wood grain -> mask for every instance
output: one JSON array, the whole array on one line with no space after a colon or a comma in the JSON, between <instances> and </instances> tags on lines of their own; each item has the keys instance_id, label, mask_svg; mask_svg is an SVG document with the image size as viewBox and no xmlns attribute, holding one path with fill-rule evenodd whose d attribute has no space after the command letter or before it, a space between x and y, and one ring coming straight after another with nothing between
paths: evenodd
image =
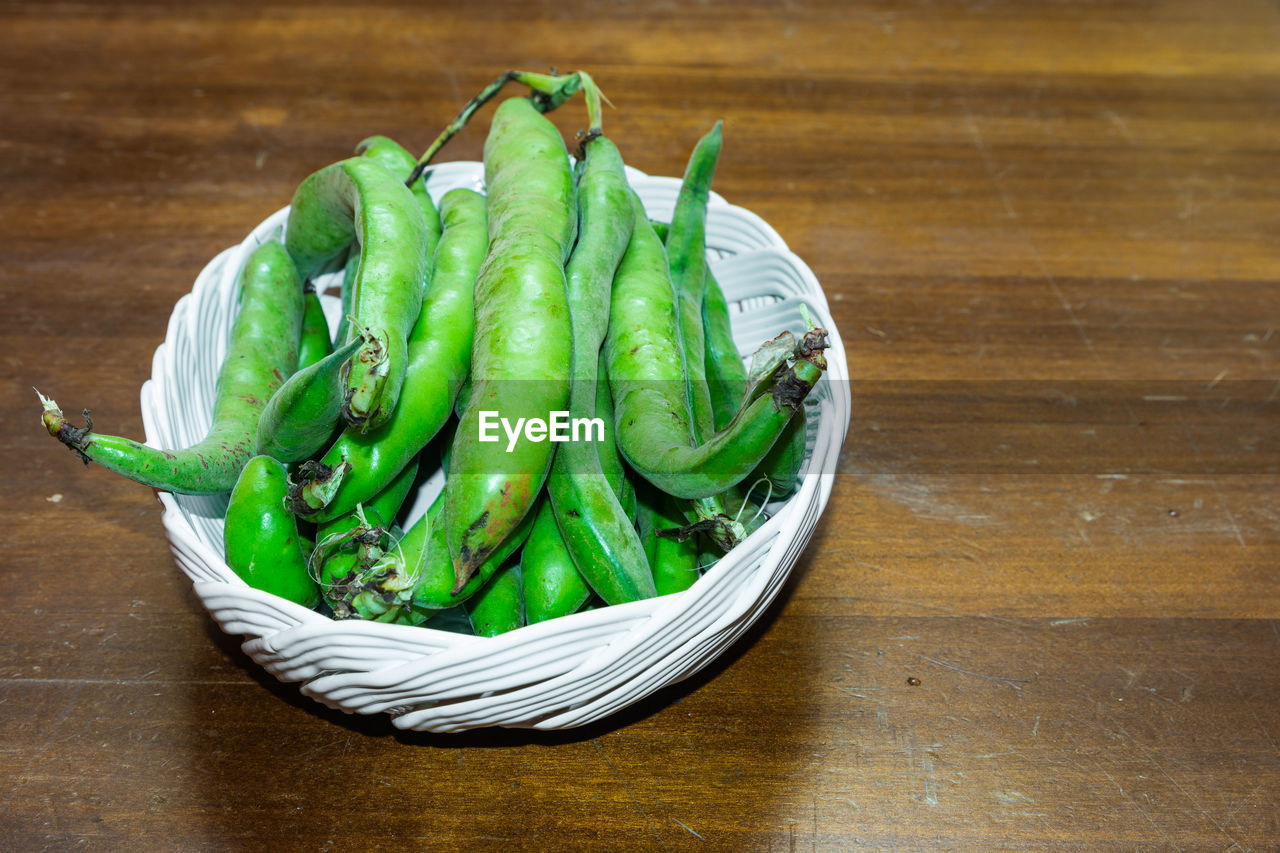
<instances>
[{"instance_id":1,"label":"wood grain","mask_svg":"<svg viewBox=\"0 0 1280 853\"><path fill-rule=\"evenodd\" d=\"M0 845L7 849L342 850L463 849L712 850L976 849L1275 849L1280 843L1280 679L1280 505L1275 391L1280 375L1280 100L1280 12L1274 4L1190 2L1057 4L771 2L374 4L228 1L0 4L0 229L4 238L0 343L10 382L0 386L0 502L7 520L0 673ZM549 734L497 730L445 737L398 733L384 720L331 713L261 672L207 618L169 555L152 493L99 469L85 469L39 430L33 384L119 434L142 435L137 395L171 310L206 261L288 200L300 179L377 132L422 149L470 94L506 67L590 69L615 104L606 122L629 162L650 174L679 174L697 136L723 117L726 141L715 189L773 224L828 290L854 377L855 416L827 514L782 597L750 634L704 672L592 728ZM445 149L448 159L478 158L488 114ZM583 119L568 109L554 119L570 137Z\"/></svg>"}]
</instances>

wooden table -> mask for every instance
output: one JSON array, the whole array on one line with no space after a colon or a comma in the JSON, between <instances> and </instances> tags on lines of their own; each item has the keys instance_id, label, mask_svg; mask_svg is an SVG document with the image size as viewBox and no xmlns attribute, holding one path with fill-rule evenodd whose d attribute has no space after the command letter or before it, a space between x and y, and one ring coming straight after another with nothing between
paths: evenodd
<instances>
[{"instance_id":1,"label":"wooden table","mask_svg":"<svg viewBox=\"0 0 1280 853\"><path fill-rule=\"evenodd\" d=\"M7 521L0 686L3 849L337 850L462 849L732 850L954 849L1276 849L1280 844L1280 508L1275 384L1280 377L1280 100L1280 12L1274 4L1193 2L1056 5L899 3L502 4L35 2L0 6L0 223L4 236L3 512ZM771 222L827 288L855 378L855 415L828 511L783 596L747 637L703 673L591 728L546 734L496 729L451 736L400 734L385 720L332 713L258 670L207 617L169 555L153 493L97 468L85 469L40 431L33 384L74 409L89 405L101 430L141 436L138 394L172 307L207 260L287 201L300 179L377 132L421 149L473 91L506 67L590 69L615 103L608 126L632 164L652 174L679 174L695 138L723 117L726 143L715 189ZM488 112L446 149L450 160L479 157ZM555 114L566 135L582 123L578 110Z\"/></svg>"}]
</instances>

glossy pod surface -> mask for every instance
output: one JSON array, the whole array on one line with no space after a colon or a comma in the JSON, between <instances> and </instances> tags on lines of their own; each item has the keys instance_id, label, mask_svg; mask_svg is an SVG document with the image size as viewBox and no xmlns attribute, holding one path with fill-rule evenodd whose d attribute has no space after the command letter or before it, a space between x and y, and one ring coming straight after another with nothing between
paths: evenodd
<instances>
[{"instance_id":1,"label":"glossy pod surface","mask_svg":"<svg viewBox=\"0 0 1280 853\"><path fill-rule=\"evenodd\" d=\"M565 147L558 131L527 99L511 98L497 108L485 146L485 173L490 247L475 287L475 333L469 398L460 418L448 473L443 521L459 584L463 583L528 513L545 480L555 444L519 438L509 452L506 441L482 442L479 436L481 411L493 412L515 424L519 418L548 418L550 412L567 409L572 348L564 266L574 236L573 184Z\"/></svg>"},{"instance_id":2,"label":"glossy pod surface","mask_svg":"<svg viewBox=\"0 0 1280 853\"><path fill-rule=\"evenodd\" d=\"M419 313L429 271L428 232L421 207L411 191L381 164L367 157L353 157L325 167L306 178L295 193L284 241L303 278L310 279L344 255L354 240L360 247L359 262L351 290L351 310L358 324L371 341L351 359L346 379L348 397L343 414L348 421L365 430L378 427L390 416L398 399L407 363L407 337Z\"/></svg>"},{"instance_id":3,"label":"glossy pod surface","mask_svg":"<svg viewBox=\"0 0 1280 853\"><path fill-rule=\"evenodd\" d=\"M460 187L444 195L440 207L445 228L436 250L430 287L408 340L408 365L401 393L402 403L381 428L367 432L347 427L319 460L338 481L336 487L325 491L324 498L305 496L310 503L303 514L319 523L340 516L380 491L447 422L470 365L474 325L473 292L476 278L488 244L484 196Z\"/></svg>"},{"instance_id":4,"label":"glossy pod surface","mask_svg":"<svg viewBox=\"0 0 1280 853\"><path fill-rule=\"evenodd\" d=\"M286 487L284 465L268 456L255 456L247 462L232 491L225 519L224 543L227 565L251 587L309 607L316 605L321 597L319 587L309 574L306 556L303 552L295 518L284 506Z\"/></svg>"}]
</instances>

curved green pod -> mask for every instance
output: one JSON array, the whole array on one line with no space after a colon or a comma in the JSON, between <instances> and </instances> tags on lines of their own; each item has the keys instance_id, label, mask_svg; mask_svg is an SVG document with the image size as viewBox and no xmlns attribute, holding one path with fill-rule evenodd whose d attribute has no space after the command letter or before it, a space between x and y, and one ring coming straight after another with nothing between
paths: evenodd
<instances>
[{"instance_id":1,"label":"curved green pod","mask_svg":"<svg viewBox=\"0 0 1280 853\"><path fill-rule=\"evenodd\" d=\"M486 586L464 604L475 636L492 637L522 627L525 623L525 616L522 589L522 571L519 563L501 568Z\"/></svg>"},{"instance_id":2,"label":"curved green pod","mask_svg":"<svg viewBox=\"0 0 1280 853\"><path fill-rule=\"evenodd\" d=\"M332 436L341 419L341 410L345 397L341 381L341 373L347 361L363 343L360 339L355 339L311 365L296 372L274 393L259 417L256 433L256 454L271 456L282 462L291 463L306 459L318 451Z\"/></svg>"},{"instance_id":3,"label":"curved green pod","mask_svg":"<svg viewBox=\"0 0 1280 853\"><path fill-rule=\"evenodd\" d=\"M416 158L397 142L385 136L375 135L366 138L356 145L355 153L379 163L400 181L407 183L417 164ZM442 217L426 188L424 179L418 179L408 185L422 212L426 229L426 251L429 259L434 255L443 230Z\"/></svg>"},{"instance_id":4,"label":"curved green pod","mask_svg":"<svg viewBox=\"0 0 1280 853\"><path fill-rule=\"evenodd\" d=\"M528 623L532 624L576 612L591 596L592 590L578 570L561 534L550 502L544 501L539 507L530 532L520 552L525 617Z\"/></svg>"},{"instance_id":5,"label":"curved green pod","mask_svg":"<svg viewBox=\"0 0 1280 853\"><path fill-rule=\"evenodd\" d=\"M804 408L800 406L780 437L748 479L753 480L763 478L768 480L771 486L770 499L777 499L788 495L795 490L799 473L804 461L807 438L807 416Z\"/></svg>"},{"instance_id":6,"label":"curved green pod","mask_svg":"<svg viewBox=\"0 0 1280 853\"><path fill-rule=\"evenodd\" d=\"M460 587L527 516L548 474L555 444L522 436L513 442L481 440L480 429L483 411L519 424L519 418L548 420L551 412L567 409L572 342L563 263L572 245L577 219L572 216L574 189L565 147L557 129L525 98L512 98L498 106L484 151L490 247L475 286L475 332L470 395L459 421L446 483L443 522Z\"/></svg>"},{"instance_id":7,"label":"curved green pod","mask_svg":"<svg viewBox=\"0 0 1280 853\"><path fill-rule=\"evenodd\" d=\"M669 225L655 228L667 251L669 271L676 300L680 350L684 364L684 390L694 446L700 444L728 423L716 424L717 409L708 380L715 367L708 363L705 317L709 271L706 258L706 216L710 190L721 147L721 123L717 122L711 131L699 140L688 162ZM721 495L699 498L686 508L692 522L701 524L714 542L725 551L737 544L746 532L730 518Z\"/></svg>"},{"instance_id":8,"label":"curved green pod","mask_svg":"<svg viewBox=\"0 0 1280 853\"><path fill-rule=\"evenodd\" d=\"M307 558L303 551L295 518L285 508L283 502L286 489L284 464L266 456L255 456L246 463L231 491L224 527L225 558L229 567L250 586L308 607L313 607L320 602L320 589L309 573Z\"/></svg>"},{"instance_id":9,"label":"curved green pod","mask_svg":"<svg viewBox=\"0 0 1280 853\"><path fill-rule=\"evenodd\" d=\"M707 272L705 221L710 188L721 148L721 122L717 122L711 131L699 140L690 157L677 199L665 243L670 274L676 297L681 346L685 363L686 394L695 444L700 444L715 432L713 405L707 381L708 372L704 343L703 308Z\"/></svg>"},{"instance_id":10,"label":"curved green pod","mask_svg":"<svg viewBox=\"0 0 1280 853\"><path fill-rule=\"evenodd\" d=\"M620 153L609 139L599 135L585 143L578 184L579 238L565 269L573 340L569 416L571 420L590 419L597 414L602 342L608 329L610 296L615 273L629 241L636 216ZM603 471L599 442L588 440L559 444L546 485L563 545L583 578L602 599L611 605L652 597L655 593L642 546L630 517L619 502L621 461L616 462L613 484ZM600 437L612 441L612 435Z\"/></svg>"},{"instance_id":11,"label":"curved green pod","mask_svg":"<svg viewBox=\"0 0 1280 853\"><path fill-rule=\"evenodd\" d=\"M380 491L440 430L452 414L455 398L469 371L474 328L473 295L476 277L488 245L484 197L468 189L454 189L441 199L444 230L436 251L430 287L409 338L407 367L400 404L383 427L367 432L347 427L315 465L294 482L295 512L320 522L339 516Z\"/></svg>"},{"instance_id":12,"label":"curved green pod","mask_svg":"<svg viewBox=\"0 0 1280 853\"><path fill-rule=\"evenodd\" d=\"M230 492L246 462L254 455L256 429L260 413L276 389L291 375L298 362L298 346L304 306L302 282L285 248L275 241L262 244L251 254L239 276L240 305L231 329L227 354L218 372L211 429L199 443L180 450L159 450L126 438L93 432L90 420L83 429L71 425L53 400L41 394L44 427L88 463L90 459L126 477L161 490L189 494L214 494Z\"/></svg>"},{"instance_id":13,"label":"curved green pod","mask_svg":"<svg viewBox=\"0 0 1280 853\"><path fill-rule=\"evenodd\" d=\"M358 330L367 340L350 361L346 377L347 399L343 408L343 419L363 430L375 429L387 420L396 405L407 366L407 338L419 314L429 270L428 231L421 207L411 191L379 163L367 157L353 157L323 168L305 179L294 194L284 242L302 277L310 279L346 251L354 239L360 246L360 258L351 293L352 313Z\"/></svg>"},{"instance_id":14,"label":"curved green pod","mask_svg":"<svg viewBox=\"0 0 1280 853\"><path fill-rule=\"evenodd\" d=\"M824 370L825 331L812 329L793 350L793 361L779 366L767 379L767 392L750 399L725 428L700 445L692 444L693 429L684 395L685 380L677 330L678 318L662 245L647 221L637 215L636 228L615 279L606 352L619 449L633 470L667 493L684 498L707 498L725 491L745 478L762 460Z\"/></svg>"},{"instance_id":15,"label":"curved green pod","mask_svg":"<svg viewBox=\"0 0 1280 853\"><path fill-rule=\"evenodd\" d=\"M738 351L732 332L731 321L727 300L717 279L709 267L706 271L705 288L702 310L703 333L708 390L712 405L715 430L723 429L732 420L743 400L747 385L747 370Z\"/></svg>"},{"instance_id":16,"label":"curved green pod","mask_svg":"<svg viewBox=\"0 0 1280 853\"><path fill-rule=\"evenodd\" d=\"M304 310L299 342L297 370L303 370L333 352L333 342L321 301L312 284L309 282L304 285Z\"/></svg>"},{"instance_id":17,"label":"curved green pod","mask_svg":"<svg viewBox=\"0 0 1280 853\"><path fill-rule=\"evenodd\" d=\"M349 340L351 329L351 317L353 306L356 278L360 264L360 247L353 243L346 253L343 269L343 277L340 294L340 313L338 323L333 338L334 345Z\"/></svg>"}]
</instances>

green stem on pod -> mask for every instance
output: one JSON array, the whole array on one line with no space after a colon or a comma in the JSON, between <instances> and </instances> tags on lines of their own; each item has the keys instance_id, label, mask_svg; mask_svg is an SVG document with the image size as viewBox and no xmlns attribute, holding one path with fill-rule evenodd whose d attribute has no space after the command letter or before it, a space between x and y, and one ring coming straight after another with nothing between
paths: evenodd
<instances>
[{"instance_id":1,"label":"green stem on pod","mask_svg":"<svg viewBox=\"0 0 1280 853\"><path fill-rule=\"evenodd\" d=\"M582 87L584 80L590 79L584 72L576 72L566 75L550 75L510 70L500 75L472 98L418 159L416 166L406 182L413 185L446 143L466 126L476 111L491 100L510 82L518 82L532 89L532 103L539 112L547 112L560 106ZM592 86L597 101L602 95Z\"/></svg>"}]
</instances>

